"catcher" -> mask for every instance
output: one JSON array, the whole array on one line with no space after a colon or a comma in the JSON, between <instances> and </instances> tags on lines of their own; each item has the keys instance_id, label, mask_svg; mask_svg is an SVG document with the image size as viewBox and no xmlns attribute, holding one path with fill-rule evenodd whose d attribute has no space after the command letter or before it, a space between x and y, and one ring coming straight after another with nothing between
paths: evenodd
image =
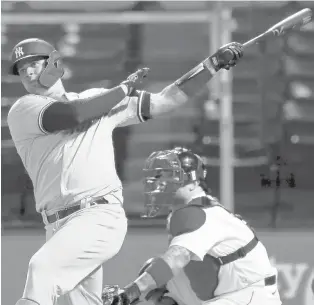
<instances>
[{"instance_id":1,"label":"catcher","mask_svg":"<svg viewBox=\"0 0 314 305\"><path fill-rule=\"evenodd\" d=\"M177 148L170 150L153 152L146 161L145 168L145 193L147 194L149 210L154 212L149 215L156 216L161 207L156 205L156 198L161 194L168 194L172 199L167 226L169 237L169 247L165 253L148 261L141 270L139 276L131 283L122 289L105 287L103 291L103 300L105 305L129 305L144 298L160 305L194 305L203 304L226 305L281 305L277 284L277 270L271 265L266 249L253 230L241 217L226 210L215 198L210 195L205 182L206 170L201 158L189 150L182 148Z\"/></svg>"}]
</instances>

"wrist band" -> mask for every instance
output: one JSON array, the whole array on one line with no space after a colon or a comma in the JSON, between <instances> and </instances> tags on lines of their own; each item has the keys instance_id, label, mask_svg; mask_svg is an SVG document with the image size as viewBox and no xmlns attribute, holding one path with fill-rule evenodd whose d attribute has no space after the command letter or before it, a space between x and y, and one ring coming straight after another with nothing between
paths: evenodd
<instances>
[{"instance_id":1,"label":"wrist band","mask_svg":"<svg viewBox=\"0 0 314 305\"><path fill-rule=\"evenodd\" d=\"M161 258L156 258L151 264L145 271L146 272L150 274L156 283L157 287L159 288L167 284L169 280L171 280L173 276L173 274L172 270L168 264Z\"/></svg>"},{"instance_id":2,"label":"wrist band","mask_svg":"<svg viewBox=\"0 0 314 305\"><path fill-rule=\"evenodd\" d=\"M212 63L211 58L207 58L184 75L175 82L174 84L189 97L192 97L202 90L205 85L213 78L216 73L216 70Z\"/></svg>"},{"instance_id":3,"label":"wrist band","mask_svg":"<svg viewBox=\"0 0 314 305\"><path fill-rule=\"evenodd\" d=\"M120 84L121 89L123 90L126 95L127 95L128 91L128 87L124 84Z\"/></svg>"},{"instance_id":4,"label":"wrist band","mask_svg":"<svg viewBox=\"0 0 314 305\"><path fill-rule=\"evenodd\" d=\"M204 66L208 69L211 74L213 75L220 70L219 67L219 63L217 57L213 55L213 56L206 58L203 62Z\"/></svg>"}]
</instances>

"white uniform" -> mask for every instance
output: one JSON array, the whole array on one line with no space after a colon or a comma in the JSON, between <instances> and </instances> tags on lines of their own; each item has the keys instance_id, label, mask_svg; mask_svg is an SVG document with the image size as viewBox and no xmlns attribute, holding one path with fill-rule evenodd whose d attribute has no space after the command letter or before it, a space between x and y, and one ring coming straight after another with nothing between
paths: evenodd
<instances>
[{"instance_id":1,"label":"white uniform","mask_svg":"<svg viewBox=\"0 0 314 305\"><path fill-rule=\"evenodd\" d=\"M42 247L32 258L30 262L23 298L28 299L41 305L53 305L58 298L58 304L102 304L101 298L102 284L102 272L101 265L116 254L122 246L127 229L127 219L123 208L122 187L115 168L114 150L112 142L112 133L114 128L144 121L143 109L149 109L145 103L149 103L148 94L141 94L140 97L127 97L115 107L105 116L86 127L81 127L76 130L59 132L52 134L46 133L42 126L42 113L55 99L37 95L27 95L18 100L11 108L8 115L8 123L14 144L33 183L36 202L36 210L42 213L47 233L47 241ZM89 199L102 196L110 203L90 207L82 205L83 209L49 225L45 217L72 205L83 199ZM66 93L60 100L66 99L70 101L74 99L91 97L101 94L106 89L90 89L79 94L73 93Z\"/></svg>"},{"instance_id":2,"label":"white uniform","mask_svg":"<svg viewBox=\"0 0 314 305\"><path fill-rule=\"evenodd\" d=\"M214 272L215 266L213 257L222 257L234 252L249 243L254 237L252 230L242 221L220 206L206 208L194 207L203 211L198 214L197 210L190 212L185 208L181 209L186 216L177 217L176 224L178 234L170 237L170 246L175 245L181 246L191 251L194 255L191 262L175 277L167 285L168 290L180 304L191 305L211 304L220 305L239 305L243 304L258 305L280 305L281 303L276 283L265 287L265 278L277 274L277 270L271 265L264 245L260 242L244 257L227 264L217 267L217 273ZM174 233L170 227L174 213L169 218L168 230L170 234ZM182 225L177 223L182 219ZM198 195L205 197L205 193ZM197 219L199 216L205 220ZM201 225L195 227L197 223ZM187 232L182 234L179 232Z\"/></svg>"}]
</instances>

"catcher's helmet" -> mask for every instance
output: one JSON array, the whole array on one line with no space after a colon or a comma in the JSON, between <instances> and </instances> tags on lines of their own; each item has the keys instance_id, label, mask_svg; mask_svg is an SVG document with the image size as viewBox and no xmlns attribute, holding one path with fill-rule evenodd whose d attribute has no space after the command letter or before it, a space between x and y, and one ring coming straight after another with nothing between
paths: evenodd
<instances>
[{"instance_id":1,"label":"catcher's helmet","mask_svg":"<svg viewBox=\"0 0 314 305\"><path fill-rule=\"evenodd\" d=\"M174 194L181 187L192 182L196 181L200 182L205 180L207 172L203 161L200 156L185 148L177 147L171 150L157 151L151 154L146 161L144 169L145 177L144 183L145 185L146 203L147 213L143 216L148 217L153 217L157 215L160 209L164 206L170 207L169 202L169 194ZM158 204L156 196L163 197L158 195L166 195Z\"/></svg>"},{"instance_id":2,"label":"catcher's helmet","mask_svg":"<svg viewBox=\"0 0 314 305\"><path fill-rule=\"evenodd\" d=\"M31 39L26 39L20 42L14 47L12 51L11 58L12 66L11 64L10 74L18 75L17 67L16 66L18 62L26 58L34 57L42 57L47 58L47 66L41 74L39 78L39 83L44 86L49 88L59 79L63 76L64 70L61 61L60 62L61 57L60 53L49 43L43 40L36 38L29 38Z\"/></svg>"}]
</instances>

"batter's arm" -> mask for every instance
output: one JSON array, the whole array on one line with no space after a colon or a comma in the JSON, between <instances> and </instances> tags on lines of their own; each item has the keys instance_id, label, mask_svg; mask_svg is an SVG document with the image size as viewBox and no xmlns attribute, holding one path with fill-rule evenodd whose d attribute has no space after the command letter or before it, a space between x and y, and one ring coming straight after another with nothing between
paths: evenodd
<instances>
[{"instance_id":1,"label":"batter's arm","mask_svg":"<svg viewBox=\"0 0 314 305\"><path fill-rule=\"evenodd\" d=\"M95 119L98 119L107 114L127 97L131 95L141 83L148 71L148 69L140 69L132 74L123 82L120 85L110 89L96 90L100 93L90 96L89 96L68 102L63 102L57 101L48 106L41 115L43 129L47 132L56 132L61 130L72 129L86 122L89 122Z\"/></svg>"},{"instance_id":2,"label":"batter's arm","mask_svg":"<svg viewBox=\"0 0 314 305\"><path fill-rule=\"evenodd\" d=\"M88 98L79 99L69 102L56 101L52 103L42 112L41 117L42 122L41 123L46 133L51 133L63 130L75 128L83 123L100 117L109 113L109 111L126 97L126 90L124 90L124 85L120 85L109 90L104 89L98 94Z\"/></svg>"},{"instance_id":3,"label":"batter's arm","mask_svg":"<svg viewBox=\"0 0 314 305\"><path fill-rule=\"evenodd\" d=\"M207 58L176 81L163 89L160 93L150 93L150 92L134 90L127 101L124 101L118 105L109 112L108 117L112 120L115 127L121 127L140 123L160 116L165 113L169 113L187 102L201 90L215 75L221 68L229 69L230 67L235 65L237 61L242 55L242 45L235 42L222 47L213 55ZM234 54L234 59L230 60L224 60L223 55L227 50Z\"/></svg>"},{"instance_id":4,"label":"batter's arm","mask_svg":"<svg viewBox=\"0 0 314 305\"><path fill-rule=\"evenodd\" d=\"M178 107L185 104L190 99L196 95L215 75L221 68L229 69L232 65L233 67L243 55L243 48L241 44L236 42L233 42L222 47L212 56L208 57L172 84L163 89L160 93L155 94L151 94L150 109L150 115L152 118L157 117L161 114L170 112L174 110ZM232 60L225 60L224 55L227 51L232 53L234 56Z\"/></svg>"}]
</instances>

